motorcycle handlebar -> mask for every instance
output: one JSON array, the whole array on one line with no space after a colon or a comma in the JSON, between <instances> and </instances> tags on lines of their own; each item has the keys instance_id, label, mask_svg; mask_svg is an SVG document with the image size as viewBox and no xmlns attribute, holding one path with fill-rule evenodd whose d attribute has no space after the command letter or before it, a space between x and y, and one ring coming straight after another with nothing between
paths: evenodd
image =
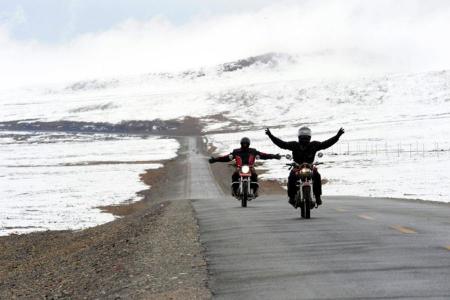
<instances>
[{"instance_id":1,"label":"motorcycle handlebar","mask_svg":"<svg viewBox=\"0 0 450 300\"><path fill-rule=\"evenodd\" d=\"M287 166L299 166L300 164L294 162L292 163L284 164ZM322 162L315 162L311 165L321 165L325 163Z\"/></svg>"}]
</instances>

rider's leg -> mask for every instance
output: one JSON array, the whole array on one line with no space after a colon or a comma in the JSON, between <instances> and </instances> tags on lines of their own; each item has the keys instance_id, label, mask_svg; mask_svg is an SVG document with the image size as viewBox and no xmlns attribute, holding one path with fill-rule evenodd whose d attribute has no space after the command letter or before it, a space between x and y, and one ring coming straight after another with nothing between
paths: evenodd
<instances>
[{"instance_id":1,"label":"rider's leg","mask_svg":"<svg viewBox=\"0 0 450 300\"><path fill-rule=\"evenodd\" d=\"M232 194L233 196L237 194L237 191L239 187L239 173L240 172L236 171L232 174Z\"/></svg>"},{"instance_id":2,"label":"rider's leg","mask_svg":"<svg viewBox=\"0 0 450 300\"><path fill-rule=\"evenodd\" d=\"M313 173L313 192L316 199L317 206L322 204L321 196L322 192L321 174L316 170L318 169L314 168Z\"/></svg>"},{"instance_id":3,"label":"rider's leg","mask_svg":"<svg viewBox=\"0 0 450 300\"><path fill-rule=\"evenodd\" d=\"M288 178L288 191L289 203L293 206L295 207L295 196L297 192L297 177L295 173L292 170Z\"/></svg>"},{"instance_id":4,"label":"rider's leg","mask_svg":"<svg viewBox=\"0 0 450 300\"><path fill-rule=\"evenodd\" d=\"M258 176L256 172L252 172L251 178L251 182L255 182L257 183L258 181ZM258 190L259 186L258 184L253 184L252 187L253 187L253 191L256 198L258 195Z\"/></svg>"}]
</instances>

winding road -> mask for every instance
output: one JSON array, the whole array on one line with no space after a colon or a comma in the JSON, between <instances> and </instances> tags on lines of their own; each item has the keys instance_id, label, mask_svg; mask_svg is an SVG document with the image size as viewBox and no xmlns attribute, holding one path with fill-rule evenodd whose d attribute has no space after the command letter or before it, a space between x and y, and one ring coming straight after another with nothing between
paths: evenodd
<instances>
[{"instance_id":1,"label":"winding road","mask_svg":"<svg viewBox=\"0 0 450 300\"><path fill-rule=\"evenodd\" d=\"M299 212L289 206L285 195L263 196L249 203L248 208L241 208L240 203L223 191L215 181L205 156L200 149L199 141L195 138L189 138L188 173L186 184L186 193L192 201L199 221L201 241L205 248L210 277L209 284L215 298L222 299L450 299L450 205L437 203L391 199L352 197L324 197L324 205L317 210L313 210L311 220L299 219Z\"/></svg>"}]
</instances>

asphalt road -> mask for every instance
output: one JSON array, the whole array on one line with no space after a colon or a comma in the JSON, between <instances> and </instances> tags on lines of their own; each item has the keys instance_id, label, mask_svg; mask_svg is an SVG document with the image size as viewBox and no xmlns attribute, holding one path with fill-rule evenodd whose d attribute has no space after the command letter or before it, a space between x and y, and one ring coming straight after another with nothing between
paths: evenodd
<instances>
[{"instance_id":1,"label":"asphalt road","mask_svg":"<svg viewBox=\"0 0 450 300\"><path fill-rule=\"evenodd\" d=\"M263 196L249 203L248 208L241 208L239 202L221 190L212 175L205 157L196 147L195 138L189 141L187 193L192 200L200 224L201 240L206 250L210 276L209 285L216 299L450 299L450 205L406 200L353 197L324 197L324 205L317 210L313 210L311 220L299 219L299 212L289 206L285 195L273 196Z\"/></svg>"}]
</instances>

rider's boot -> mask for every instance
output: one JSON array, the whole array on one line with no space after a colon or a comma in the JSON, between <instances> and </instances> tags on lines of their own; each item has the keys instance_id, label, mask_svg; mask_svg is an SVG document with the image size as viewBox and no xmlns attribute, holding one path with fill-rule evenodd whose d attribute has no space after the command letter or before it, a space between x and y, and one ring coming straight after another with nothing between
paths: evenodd
<instances>
[{"instance_id":1,"label":"rider's boot","mask_svg":"<svg viewBox=\"0 0 450 300\"><path fill-rule=\"evenodd\" d=\"M232 184L232 196L237 196L239 184L240 183L234 182Z\"/></svg>"},{"instance_id":2,"label":"rider's boot","mask_svg":"<svg viewBox=\"0 0 450 300\"><path fill-rule=\"evenodd\" d=\"M322 204L321 195L315 195L316 202L317 206L323 205Z\"/></svg>"},{"instance_id":3,"label":"rider's boot","mask_svg":"<svg viewBox=\"0 0 450 300\"><path fill-rule=\"evenodd\" d=\"M296 209L297 209L295 201L295 198L293 197L289 197L289 201L288 199L289 204L290 204Z\"/></svg>"},{"instance_id":4,"label":"rider's boot","mask_svg":"<svg viewBox=\"0 0 450 300\"><path fill-rule=\"evenodd\" d=\"M253 194L255 198L259 196L259 192L258 194L259 188L259 184L256 182L252 182L251 187L252 185L253 193Z\"/></svg>"}]
</instances>

